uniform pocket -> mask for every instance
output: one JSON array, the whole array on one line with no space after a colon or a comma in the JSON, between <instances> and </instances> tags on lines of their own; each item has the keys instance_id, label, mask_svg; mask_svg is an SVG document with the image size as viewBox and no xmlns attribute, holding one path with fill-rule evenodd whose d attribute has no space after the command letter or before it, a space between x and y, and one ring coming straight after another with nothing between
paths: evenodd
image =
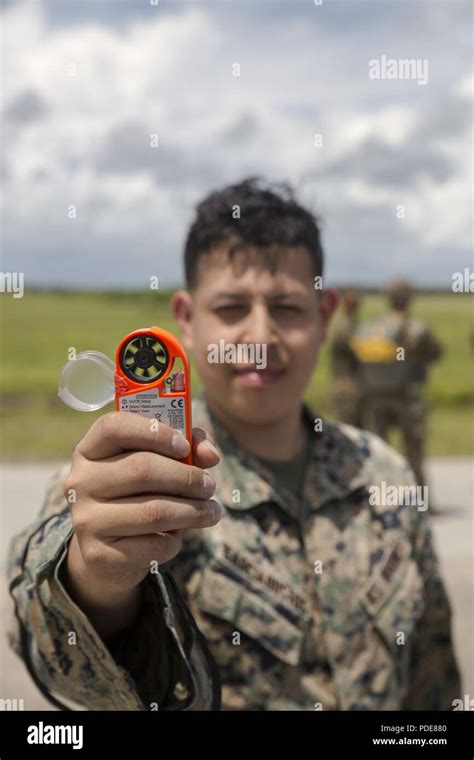
<instances>
[{"instance_id":1,"label":"uniform pocket","mask_svg":"<svg viewBox=\"0 0 474 760\"><path fill-rule=\"evenodd\" d=\"M197 603L203 611L231 623L235 631L244 633L282 662L296 666L300 660L303 643L309 623L307 618L288 605L279 601L270 593L251 585L246 578L241 575L231 572L227 566L217 560L213 560L204 571L196 596Z\"/></svg>"}]
</instances>

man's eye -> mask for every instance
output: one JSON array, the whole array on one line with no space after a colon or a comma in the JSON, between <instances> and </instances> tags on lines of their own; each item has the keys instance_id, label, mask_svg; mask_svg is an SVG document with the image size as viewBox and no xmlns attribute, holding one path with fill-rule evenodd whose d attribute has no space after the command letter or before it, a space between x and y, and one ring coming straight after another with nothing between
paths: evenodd
<instances>
[{"instance_id":1,"label":"man's eye","mask_svg":"<svg viewBox=\"0 0 474 760\"><path fill-rule=\"evenodd\" d=\"M214 309L215 314L222 319L227 320L233 320L238 318L245 313L245 307L240 304L229 304L220 306Z\"/></svg>"},{"instance_id":2,"label":"man's eye","mask_svg":"<svg viewBox=\"0 0 474 760\"><path fill-rule=\"evenodd\" d=\"M238 304L229 304L227 305L223 305L216 308L215 311L218 313L228 313L234 311L242 310L244 308L242 305Z\"/></svg>"}]
</instances>

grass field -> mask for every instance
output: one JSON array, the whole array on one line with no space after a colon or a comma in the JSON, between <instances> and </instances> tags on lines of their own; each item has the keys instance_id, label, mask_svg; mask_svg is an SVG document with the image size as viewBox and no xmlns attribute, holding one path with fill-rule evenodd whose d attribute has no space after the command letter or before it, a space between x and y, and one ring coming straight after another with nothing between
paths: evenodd
<instances>
[{"instance_id":1,"label":"grass field","mask_svg":"<svg viewBox=\"0 0 474 760\"><path fill-rule=\"evenodd\" d=\"M0 456L5 460L59 459L68 457L72 447L99 414L82 414L66 408L57 397L58 371L67 360L69 347L74 347L77 352L89 349L101 351L112 357L119 340L128 332L139 327L156 324L179 334L168 306L170 293L55 293L29 291L21 300L3 296L2 305L0 388L2 403L1 421L2 431ZM432 371L427 394L432 413L430 421L429 453L435 455L474 454L474 394L473 299L470 295L445 293L419 295L412 312L427 322L445 345L445 355ZM330 396L330 378L327 351L323 349L318 369L307 392L307 399L320 414L331 415ZM362 318L375 316L384 310L384 301L381 296L371 295L364 299ZM199 387L199 380L193 370L193 391Z\"/></svg>"}]
</instances>

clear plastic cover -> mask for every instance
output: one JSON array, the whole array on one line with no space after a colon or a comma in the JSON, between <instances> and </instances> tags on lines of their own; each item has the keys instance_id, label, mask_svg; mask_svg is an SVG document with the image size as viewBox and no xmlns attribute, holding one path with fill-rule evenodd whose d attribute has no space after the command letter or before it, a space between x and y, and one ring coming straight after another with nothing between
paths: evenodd
<instances>
[{"instance_id":1,"label":"clear plastic cover","mask_svg":"<svg viewBox=\"0 0 474 760\"><path fill-rule=\"evenodd\" d=\"M115 396L114 378L115 364L109 357L102 353L94 351L86 351L78 354L75 359L66 363L62 369L59 380L58 395L66 405L76 410L86 412L99 410L114 400Z\"/></svg>"}]
</instances>

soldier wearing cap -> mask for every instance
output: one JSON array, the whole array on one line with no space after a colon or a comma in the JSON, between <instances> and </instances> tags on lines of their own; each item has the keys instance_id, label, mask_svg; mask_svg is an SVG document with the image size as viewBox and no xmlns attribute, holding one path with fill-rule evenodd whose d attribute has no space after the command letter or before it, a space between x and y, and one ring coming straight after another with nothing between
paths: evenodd
<instances>
[{"instance_id":1,"label":"soldier wearing cap","mask_svg":"<svg viewBox=\"0 0 474 760\"><path fill-rule=\"evenodd\" d=\"M363 426L385 439L393 427L401 429L405 447L405 453L419 486L426 485L424 461L426 434L426 404L424 392L430 366L442 356L442 346L425 323L409 314L414 291L406 280L396 280L386 289L390 310L388 314L377 321L360 325L352 345L361 362L361 376L366 389L366 403L364 407Z\"/></svg>"}]
</instances>

